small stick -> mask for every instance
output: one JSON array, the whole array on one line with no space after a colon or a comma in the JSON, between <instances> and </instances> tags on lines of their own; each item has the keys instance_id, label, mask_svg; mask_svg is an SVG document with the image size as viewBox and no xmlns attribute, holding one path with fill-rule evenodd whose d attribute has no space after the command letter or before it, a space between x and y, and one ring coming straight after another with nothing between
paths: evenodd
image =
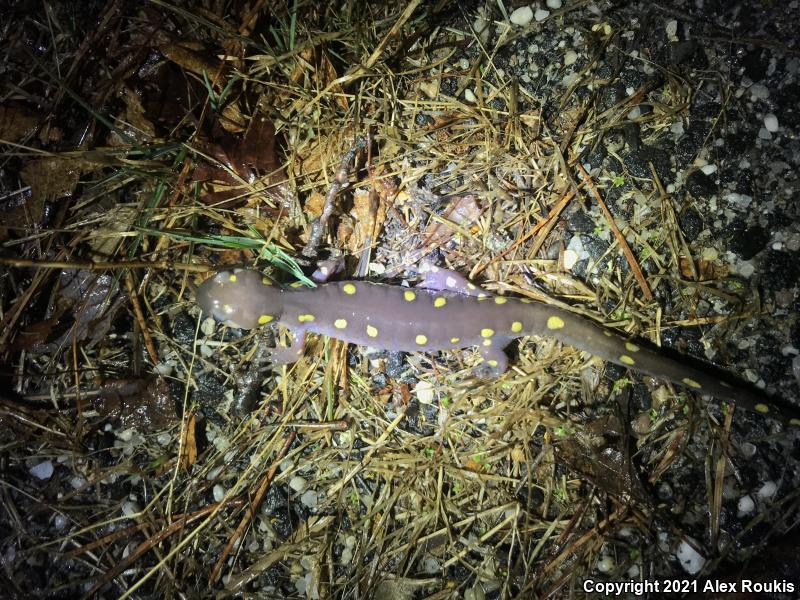
<instances>
[{"instance_id":1,"label":"small stick","mask_svg":"<svg viewBox=\"0 0 800 600\"><path fill-rule=\"evenodd\" d=\"M311 231L308 242L302 252L303 256L311 258L315 257L324 234L327 229L327 224L333 212L335 199L346 184L355 159L356 154L366 146L366 138L358 136L353 145L345 154L336 172L334 180L326 195L322 213L318 219L312 223Z\"/></svg>"}]
</instances>

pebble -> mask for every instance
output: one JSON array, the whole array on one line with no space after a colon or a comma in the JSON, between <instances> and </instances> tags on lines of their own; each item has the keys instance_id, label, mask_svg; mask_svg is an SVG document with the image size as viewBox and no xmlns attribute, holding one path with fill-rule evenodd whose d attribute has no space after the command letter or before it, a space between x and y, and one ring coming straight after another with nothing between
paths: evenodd
<instances>
[{"instance_id":1,"label":"pebble","mask_svg":"<svg viewBox=\"0 0 800 600\"><path fill-rule=\"evenodd\" d=\"M308 486L308 482L304 478L299 476L294 476L289 482L289 487L295 491L302 492L306 490Z\"/></svg>"},{"instance_id":2,"label":"pebble","mask_svg":"<svg viewBox=\"0 0 800 600\"><path fill-rule=\"evenodd\" d=\"M564 65L569 66L573 64L577 61L578 55L575 51L570 49L565 53L564 58Z\"/></svg>"},{"instance_id":3,"label":"pebble","mask_svg":"<svg viewBox=\"0 0 800 600\"><path fill-rule=\"evenodd\" d=\"M547 10L541 9L537 9L534 14L534 19L538 22L540 22L546 19L550 14L551 13Z\"/></svg>"},{"instance_id":4,"label":"pebble","mask_svg":"<svg viewBox=\"0 0 800 600\"><path fill-rule=\"evenodd\" d=\"M708 164L703 166L700 170L706 175L710 175L716 172L717 170L717 166L713 164Z\"/></svg>"},{"instance_id":5,"label":"pebble","mask_svg":"<svg viewBox=\"0 0 800 600\"><path fill-rule=\"evenodd\" d=\"M696 574L702 569L706 561L706 559L695 550L693 546L686 541L681 541L681 542L675 554L680 563L682 568L689 574Z\"/></svg>"},{"instance_id":6,"label":"pebble","mask_svg":"<svg viewBox=\"0 0 800 600\"><path fill-rule=\"evenodd\" d=\"M757 492L758 497L763 500L769 500L776 494L777 490L777 485L772 481L766 481L762 486Z\"/></svg>"},{"instance_id":7,"label":"pebble","mask_svg":"<svg viewBox=\"0 0 800 600\"><path fill-rule=\"evenodd\" d=\"M414 390L418 400L422 404L431 405L434 399L434 388L431 382L422 380L418 382Z\"/></svg>"},{"instance_id":8,"label":"pebble","mask_svg":"<svg viewBox=\"0 0 800 600\"><path fill-rule=\"evenodd\" d=\"M773 113L769 113L764 116L764 125L767 130L772 133L777 132L779 127L779 123L777 117Z\"/></svg>"},{"instance_id":9,"label":"pebble","mask_svg":"<svg viewBox=\"0 0 800 600\"><path fill-rule=\"evenodd\" d=\"M38 479L43 480L49 479L53 475L54 469L53 465L51 461L47 460L31 467L30 467L29 471L32 475Z\"/></svg>"},{"instance_id":10,"label":"pebble","mask_svg":"<svg viewBox=\"0 0 800 600\"><path fill-rule=\"evenodd\" d=\"M319 502L319 496L317 492L313 490L309 490L302 494L300 498L301 503L308 507L313 509L316 508Z\"/></svg>"},{"instance_id":11,"label":"pebble","mask_svg":"<svg viewBox=\"0 0 800 600\"><path fill-rule=\"evenodd\" d=\"M213 487L212 492L215 502L220 502L224 499L225 495L225 490L223 486L218 484Z\"/></svg>"},{"instance_id":12,"label":"pebble","mask_svg":"<svg viewBox=\"0 0 800 600\"><path fill-rule=\"evenodd\" d=\"M768 88L761 84L753 84L749 89L752 100L764 100L768 98L770 94Z\"/></svg>"},{"instance_id":13,"label":"pebble","mask_svg":"<svg viewBox=\"0 0 800 600\"><path fill-rule=\"evenodd\" d=\"M549 9L553 10L557 10L561 8L562 6L562 1L560 0L546 0L546 5Z\"/></svg>"},{"instance_id":14,"label":"pebble","mask_svg":"<svg viewBox=\"0 0 800 600\"><path fill-rule=\"evenodd\" d=\"M467 102L474 103L478 100L477 99L474 93L471 89L467 88L464 92L464 97Z\"/></svg>"},{"instance_id":15,"label":"pebble","mask_svg":"<svg viewBox=\"0 0 800 600\"><path fill-rule=\"evenodd\" d=\"M737 511L739 518L743 517L752 513L755 507L755 504L751 496L746 495L739 499L737 506Z\"/></svg>"},{"instance_id":16,"label":"pebble","mask_svg":"<svg viewBox=\"0 0 800 600\"><path fill-rule=\"evenodd\" d=\"M534 14L532 9L528 6L523 6L513 11L509 18L510 22L515 25L519 26L523 26L527 25L532 21Z\"/></svg>"}]
</instances>

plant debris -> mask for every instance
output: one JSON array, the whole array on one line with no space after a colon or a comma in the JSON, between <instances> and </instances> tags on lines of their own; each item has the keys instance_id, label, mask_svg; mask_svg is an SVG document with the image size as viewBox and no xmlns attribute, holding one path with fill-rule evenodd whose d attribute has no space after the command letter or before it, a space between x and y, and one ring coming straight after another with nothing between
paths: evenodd
<instances>
[{"instance_id":1,"label":"plant debris","mask_svg":"<svg viewBox=\"0 0 800 600\"><path fill-rule=\"evenodd\" d=\"M156 0L149 3L7 3L1 7L0 149L0 423L4 594L10 598L262 597L267 598L573 598L614 584L681 581L709 593L708 583L758 581L766 597L795 598L799 582L792 535L800 512L798 435L763 415L745 413L601 361L547 337L524 337L510 347L510 368L499 380L478 380L476 349L401 355L311 336L301 361L273 369L265 359L286 334L276 328L242 332L201 315L193 294L209 273L232 264L256 268L282 285L314 285L315 270L412 286L430 264L453 268L487 290L566 306L607 326L724 370L790 403L800 397L800 240L797 174L799 167L797 3L646 3L605 1L342 3L200 3Z\"/></svg>"}]
</instances>

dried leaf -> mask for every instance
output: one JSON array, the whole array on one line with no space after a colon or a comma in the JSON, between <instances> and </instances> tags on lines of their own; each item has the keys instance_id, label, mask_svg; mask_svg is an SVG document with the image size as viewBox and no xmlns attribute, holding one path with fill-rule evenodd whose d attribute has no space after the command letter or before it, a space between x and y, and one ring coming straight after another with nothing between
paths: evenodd
<instances>
[{"instance_id":1,"label":"dried leaf","mask_svg":"<svg viewBox=\"0 0 800 600\"><path fill-rule=\"evenodd\" d=\"M11 142L18 142L31 135L35 131L39 116L36 112L22 106L12 104L10 105L0 105L0 139Z\"/></svg>"},{"instance_id":2,"label":"dried leaf","mask_svg":"<svg viewBox=\"0 0 800 600\"><path fill-rule=\"evenodd\" d=\"M252 119L246 135L241 139L220 129L216 132L217 136L215 140L205 139L199 140L199 146L203 153L211 156L217 160L218 164L201 160L194 172L193 180L205 183L204 192L200 199L209 205L232 207L243 205L253 189L263 192L280 206L287 206L290 193L286 184L286 174L277 157L275 131L273 122L263 117ZM242 181L249 185L242 185Z\"/></svg>"},{"instance_id":3,"label":"dried leaf","mask_svg":"<svg viewBox=\"0 0 800 600\"><path fill-rule=\"evenodd\" d=\"M22 333L17 342L35 352L50 352L74 340L80 342L88 339L88 346L92 346L106 336L121 301L114 302L118 286L112 274L98 273L93 271L68 269L61 272L59 296L44 320L31 326ZM40 341L44 333L49 337L58 336L48 342ZM67 321L67 314L72 320Z\"/></svg>"},{"instance_id":4,"label":"dried leaf","mask_svg":"<svg viewBox=\"0 0 800 600\"><path fill-rule=\"evenodd\" d=\"M119 422L124 428L135 428L142 432L158 431L172 426L179 420L174 399L165 380L159 377L147 377L149 378L108 380L102 386L98 396L93 402L94 407L102 417ZM196 458L196 445L193 452Z\"/></svg>"},{"instance_id":5,"label":"dried leaf","mask_svg":"<svg viewBox=\"0 0 800 600\"><path fill-rule=\"evenodd\" d=\"M186 469L195 463L197 459L196 424L196 415L190 414L186 422L186 426L183 431L183 440L181 446L182 450L179 460L179 464L182 469Z\"/></svg>"},{"instance_id":6,"label":"dried leaf","mask_svg":"<svg viewBox=\"0 0 800 600\"><path fill-rule=\"evenodd\" d=\"M454 224L466 229L478 220L482 211L473 194L467 195L454 197L441 216ZM438 221L434 221L426 228L424 241L426 247L437 247L444 246L452 237L456 230L452 225Z\"/></svg>"}]
</instances>

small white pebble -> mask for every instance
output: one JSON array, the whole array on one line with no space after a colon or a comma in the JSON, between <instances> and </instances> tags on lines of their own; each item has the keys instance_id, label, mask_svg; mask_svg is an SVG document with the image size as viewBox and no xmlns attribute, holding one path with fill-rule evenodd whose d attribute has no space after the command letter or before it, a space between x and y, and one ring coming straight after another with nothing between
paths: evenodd
<instances>
[{"instance_id":1,"label":"small white pebble","mask_svg":"<svg viewBox=\"0 0 800 600\"><path fill-rule=\"evenodd\" d=\"M300 498L301 503L310 508L314 509L318 505L319 499L317 492L313 490L309 490L302 494Z\"/></svg>"},{"instance_id":2,"label":"small white pebble","mask_svg":"<svg viewBox=\"0 0 800 600\"><path fill-rule=\"evenodd\" d=\"M515 25L520 26L524 26L528 24L532 21L533 17L533 10L528 6L523 6L513 11L509 18L510 22Z\"/></svg>"},{"instance_id":3,"label":"small white pebble","mask_svg":"<svg viewBox=\"0 0 800 600\"><path fill-rule=\"evenodd\" d=\"M292 489L297 492L301 492L305 491L308 486L308 482L304 478L299 476L295 476L290 480L288 485Z\"/></svg>"},{"instance_id":4,"label":"small white pebble","mask_svg":"<svg viewBox=\"0 0 800 600\"><path fill-rule=\"evenodd\" d=\"M751 96L751 100L763 100L769 97L770 93L768 89L764 85L760 84L753 84L749 89Z\"/></svg>"},{"instance_id":5,"label":"small white pebble","mask_svg":"<svg viewBox=\"0 0 800 600\"><path fill-rule=\"evenodd\" d=\"M131 517L137 514L141 510L137 502L130 500L126 500L122 505L121 509L123 514L128 517Z\"/></svg>"},{"instance_id":6,"label":"small white pebble","mask_svg":"<svg viewBox=\"0 0 800 600\"><path fill-rule=\"evenodd\" d=\"M630 120L634 120L641 116L641 109L638 105L628 112L627 117Z\"/></svg>"},{"instance_id":7,"label":"small white pebble","mask_svg":"<svg viewBox=\"0 0 800 600\"><path fill-rule=\"evenodd\" d=\"M546 19L550 14L551 13L547 10L541 9L537 9L534 14L534 19L538 22L540 22Z\"/></svg>"},{"instance_id":8,"label":"small white pebble","mask_svg":"<svg viewBox=\"0 0 800 600\"><path fill-rule=\"evenodd\" d=\"M611 556L607 555L603 555L596 563L597 570L602 573L609 573L614 569L615 565L615 561Z\"/></svg>"},{"instance_id":9,"label":"small white pebble","mask_svg":"<svg viewBox=\"0 0 800 600\"><path fill-rule=\"evenodd\" d=\"M704 557L696 551L692 545L685 541L681 541L680 545L675 553L676 558L678 559L684 571L690 574L696 574L702 569L706 561Z\"/></svg>"},{"instance_id":10,"label":"small white pebble","mask_svg":"<svg viewBox=\"0 0 800 600\"><path fill-rule=\"evenodd\" d=\"M157 436L156 440L159 445L164 446L169 445L172 440L172 435L168 433L162 432Z\"/></svg>"},{"instance_id":11,"label":"small white pebble","mask_svg":"<svg viewBox=\"0 0 800 600\"><path fill-rule=\"evenodd\" d=\"M758 497L763 500L769 500L776 494L777 490L777 485L772 481L766 481L762 486L757 492Z\"/></svg>"},{"instance_id":12,"label":"small white pebble","mask_svg":"<svg viewBox=\"0 0 800 600\"><path fill-rule=\"evenodd\" d=\"M116 435L118 439L125 442L130 441L133 437L135 433L133 429L129 428L117 432Z\"/></svg>"},{"instance_id":13,"label":"small white pebble","mask_svg":"<svg viewBox=\"0 0 800 600\"><path fill-rule=\"evenodd\" d=\"M212 443L218 451L222 453L226 451L230 448L230 444L229 440L222 435L218 435L214 439Z\"/></svg>"},{"instance_id":14,"label":"small white pebble","mask_svg":"<svg viewBox=\"0 0 800 600\"><path fill-rule=\"evenodd\" d=\"M710 175L716 172L717 170L717 166L713 164L708 164L703 166L700 170L706 175Z\"/></svg>"},{"instance_id":15,"label":"small white pebble","mask_svg":"<svg viewBox=\"0 0 800 600\"><path fill-rule=\"evenodd\" d=\"M562 0L546 0L546 5L549 9L553 10L557 10L561 8L562 6Z\"/></svg>"},{"instance_id":16,"label":"small white pebble","mask_svg":"<svg viewBox=\"0 0 800 600\"><path fill-rule=\"evenodd\" d=\"M677 20L671 20L666 23L665 29L666 33L669 40L673 41L677 39L676 36L678 24Z\"/></svg>"},{"instance_id":17,"label":"small white pebble","mask_svg":"<svg viewBox=\"0 0 800 600\"><path fill-rule=\"evenodd\" d=\"M212 491L215 502L220 502L224 499L225 495L225 489L221 484L217 484L213 487Z\"/></svg>"},{"instance_id":18,"label":"small white pebble","mask_svg":"<svg viewBox=\"0 0 800 600\"><path fill-rule=\"evenodd\" d=\"M750 495L745 495L739 499L737 506L737 513L740 518L748 515L752 513L755 507L755 503Z\"/></svg>"},{"instance_id":19,"label":"small white pebble","mask_svg":"<svg viewBox=\"0 0 800 600\"><path fill-rule=\"evenodd\" d=\"M381 263L376 263L374 262L369 264L369 270L372 274L377 275L381 275L385 273L386 269L385 265Z\"/></svg>"},{"instance_id":20,"label":"small white pebble","mask_svg":"<svg viewBox=\"0 0 800 600\"><path fill-rule=\"evenodd\" d=\"M216 321L211 317L207 317L209 318L204 319L202 323L200 328L202 333L207 336L213 335L216 329Z\"/></svg>"},{"instance_id":21,"label":"small white pebble","mask_svg":"<svg viewBox=\"0 0 800 600\"><path fill-rule=\"evenodd\" d=\"M577 61L578 55L574 50L570 49L565 53L564 58L564 65L569 66L573 64Z\"/></svg>"},{"instance_id":22,"label":"small white pebble","mask_svg":"<svg viewBox=\"0 0 800 600\"><path fill-rule=\"evenodd\" d=\"M53 465L51 461L47 460L31 467L30 467L29 471L32 475L38 479L43 480L49 479L53 475L54 469Z\"/></svg>"},{"instance_id":23,"label":"small white pebble","mask_svg":"<svg viewBox=\"0 0 800 600\"><path fill-rule=\"evenodd\" d=\"M703 260L710 262L717 260L719 256L719 253L717 249L712 247L702 249L701 256Z\"/></svg>"},{"instance_id":24,"label":"small white pebble","mask_svg":"<svg viewBox=\"0 0 800 600\"><path fill-rule=\"evenodd\" d=\"M777 132L779 127L779 123L777 117L773 113L769 113L764 116L764 125L767 130L772 133Z\"/></svg>"},{"instance_id":25,"label":"small white pebble","mask_svg":"<svg viewBox=\"0 0 800 600\"><path fill-rule=\"evenodd\" d=\"M579 255L573 250L568 249L563 252L563 262L565 269L570 270L575 266L579 259Z\"/></svg>"},{"instance_id":26,"label":"small white pebble","mask_svg":"<svg viewBox=\"0 0 800 600\"><path fill-rule=\"evenodd\" d=\"M763 127L759 129L758 138L767 141L772 139L772 135L766 127Z\"/></svg>"},{"instance_id":27,"label":"small white pebble","mask_svg":"<svg viewBox=\"0 0 800 600\"><path fill-rule=\"evenodd\" d=\"M753 275L755 271L755 267L752 262L748 261L740 263L737 270L739 275L745 278L749 278Z\"/></svg>"},{"instance_id":28,"label":"small white pebble","mask_svg":"<svg viewBox=\"0 0 800 600\"><path fill-rule=\"evenodd\" d=\"M757 450L756 445L750 442L743 442L739 447L739 452L743 457L748 458L752 458L756 454Z\"/></svg>"},{"instance_id":29,"label":"small white pebble","mask_svg":"<svg viewBox=\"0 0 800 600\"><path fill-rule=\"evenodd\" d=\"M75 489L81 489L86 485L86 481L83 477L79 476L75 476L70 479L70 485Z\"/></svg>"},{"instance_id":30,"label":"small white pebble","mask_svg":"<svg viewBox=\"0 0 800 600\"><path fill-rule=\"evenodd\" d=\"M467 102L474 103L478 100L474 93L470 88L468 88L464 90L464 97Z\"/></svg>"},{"instance_id":31,"label":"small white pebble","mask_svg":"<svg viewBox=\"0 0 800 600\"><path fill-rule=\"evenodd\" d=\"M418 401L422 404L432 404L434 397L434 388L432 383L428 381L423 380L418 382L414 389L414 391L417 396Z\"/></svg>"}]
</instances>

